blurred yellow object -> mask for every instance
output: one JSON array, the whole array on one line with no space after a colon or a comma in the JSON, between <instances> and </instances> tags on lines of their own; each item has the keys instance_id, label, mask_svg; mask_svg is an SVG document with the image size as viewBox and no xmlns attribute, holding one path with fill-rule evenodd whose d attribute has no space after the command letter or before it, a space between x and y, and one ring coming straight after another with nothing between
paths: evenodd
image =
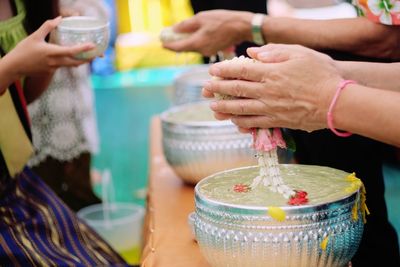
<instances>
[{"instance_id":1,"label":"blurred yellow object","mask_svg":"<svg viewBox=\"0 0 400 267\"><path fill-rule=\"evenodd\" d=\"M194 13L189 0L118 0L116 1L118 32L121 34L131 32L150 32L159 33L165 26L170 26L187 18L191 17Z\"/></svg>"},{"instance_id":2,"label":"blurred yellow object","mask_svg":"<svg viewBox=\"0 0 400 267\"><path fill-rule=\"evenodd\" d=\"M116 59L115 65L117 70L122 71L129 70L134 68L155 67L170 65L175 65L202 64L202 57L200 54L192 52L177 53L163 48L162 47L158 34L146 33L128 33L126 34L122 34L118 36L115 47Z\"/></svg>"},{"instance_id":3,"label":"blurred yellow object","mask_svg":"<svg viewBox=\"0 0 400 267\"><path fill-rule=\"evenodd\" d=\"M189 0L116 0L118 32L119 34L115 44L116 62L115 61L116 69L120 71L127 70L134 68L151 67L155 67L169 65L175 65L198 64L202 63L202 58L200 54L196 53L176 53L163 48L159 39L159 35L162 29L172 25L190 17L194 14Z\"/></svg>"}]
</instances>

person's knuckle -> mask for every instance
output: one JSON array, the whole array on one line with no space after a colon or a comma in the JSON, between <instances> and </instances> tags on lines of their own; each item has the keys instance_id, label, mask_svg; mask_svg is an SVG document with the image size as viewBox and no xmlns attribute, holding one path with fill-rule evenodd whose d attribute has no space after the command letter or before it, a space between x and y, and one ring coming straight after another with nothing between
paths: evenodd
<instances>
[{"instance_id":1,"label":"person's knuckle","mask_svg":"<svg viewBox=\"0 0 400 267\"><path fill-rule=\"evenodd\" d=\"M239 113L241 114L245 114L246 110L247 107L245 102L243 101L245 100L239 100Z\"/></svg>"},{"instance_id":2,"label":"person's knuckle","mask_svg":"<svg viewBox=\"0 0 400 267\"><path fill-rule=\"evenodd\" d=\"M239 72L239 76L241 80L242 79L247 80L249 76L250 71L248 66L246 64L242 64L244 65L241 65Z\"/></svg>"},{"instance_id":3,"label":"person's knuckle","mask_svg":"<svg viewBox=\"0 0 400 267\"><path fill-rule=\"evenodd\" d=\"M233 95L235 95L239 97L245 96L243 94L243 91L239 82L238 81L234 81L232 87L233 91Z\"/></svg>"}]
</instances>

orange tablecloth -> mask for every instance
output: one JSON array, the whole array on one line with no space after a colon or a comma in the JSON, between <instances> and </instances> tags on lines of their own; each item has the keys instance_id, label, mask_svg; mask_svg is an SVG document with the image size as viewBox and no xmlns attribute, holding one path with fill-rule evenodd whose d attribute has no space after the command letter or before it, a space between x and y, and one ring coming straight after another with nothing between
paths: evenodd
<instances>
[{"instance_id":1,"label":"orange tablecloth","mask_svg":"<svg viewBox=\"0 0 400 267\"><path fill-rule=\"evenodd\" d=\"M150 167L146 218L144 226L144 245L142 255L142 267L210 267L201 254L198 245L194 240L188 222L188 215L194 211L194 187L182 183L182 182L168 165L163 155L161 141L161 124L158 117L153 117L150 132Z\"/></svg>"}]
</instances>

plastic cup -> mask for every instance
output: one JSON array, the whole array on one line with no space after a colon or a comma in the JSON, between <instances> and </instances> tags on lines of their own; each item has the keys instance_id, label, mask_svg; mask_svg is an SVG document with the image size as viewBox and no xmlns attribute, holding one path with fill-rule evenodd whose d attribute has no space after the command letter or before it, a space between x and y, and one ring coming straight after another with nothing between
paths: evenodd
<instances>
[{"instance_id":1,"label":"plastic cup","mask_svg":"<svg viewBox=\"0 0 400 267\"><path fill-rule=\"evenodd\" d=\"M133 264L135 265L140 263L140 257L142 237L142 229L145 210L142 206L130 203L113 203L108 205L97 204L86 207L78 211L77 215L89 225L115 249L129 264Z\"/></svg>"}]
</instances>

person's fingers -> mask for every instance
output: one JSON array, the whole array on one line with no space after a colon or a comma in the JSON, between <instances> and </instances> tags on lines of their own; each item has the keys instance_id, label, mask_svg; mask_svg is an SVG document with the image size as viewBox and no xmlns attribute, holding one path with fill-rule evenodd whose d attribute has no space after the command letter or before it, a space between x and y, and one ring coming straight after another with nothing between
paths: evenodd
<instances>
[{"instance_id":1,"label":"person's fingers","mask_svg":"<svg viewBox=\"0 0 400 267\"><path fill-rule=\"evenodd\" d=\"M219 77L225 79L236 79L259 82L263 80L263 78L266 73L265 64L260 62L247 61L245 62L241 60L229 60L217 63L216 63L211 66L208 72L213 76Z\"/></svg>"},{"instance_id":2,"label":"person's fingers","mask_svg":"<svg viewBox=\"0 0 400 267\"><path fill-rule=\"evenodd\" d=\"M49 65L56 68L61 67L76 67L89 62L88 60L74 59L76 58L68 57L55 57L50 60Z\"/></svg>"},{"instance_id":3,"label":"person's fingers","mask_svg":"<svg viewBox=\"0 0 400 267\"><path fill-rule=\"evenodd\" d=\"M173 26L173 30L176 32L181 33L191 33L197 31L200 27L200 23L196 17L192 17L192 18L187 19Z\"/></svg>"},{"instance_id":4,"label":"person's fingers","mask_svg":"<svg viewBox=\"0 0 400 267\"><path fill-rule=\"evenodd\" d=\"M214 97L214 93L210 91L205 88L202 88L202 96L206 98L212 98Z\"/></svg>"},{"instance_id":5,"label":"person's fingers","mask_svg":"<svg viewBox=\"0 0 400 267\"><path fill-rule=\"evenodd\" d=\"M239 127L238 128L239 132L247 134L245 133L251 133L252 131L252 129L245 128Z\"/></svg>"},{"instance_id":6,"label":"person's fingers","mask_svg":"<svg viewBox=\"0 0 400 267\"><path fill-rule=\"evenodd\" d=\"M163 43L163 47L177 52L198 52L205 56L211 56L215 54L218 50L213 48L214 47L207 46L207 38L205 34L201 31L197 31L191 35L187 38L178 41L170 42Z\"/></svg>"},{"instance_id":7,"label":"person's fingers","mask_svg":"<svg viewBox=\"0 0 400 267\"><path fill-rule=\"evenodd\" d=\"M163 48L164 48L177 52L192 52L196 51L193 46L193 42L191 40L192 37L189 37L189 38L177 41L170 42L166 42L162 43Z\"/></svg>"},{"instance_id":8,"label":"person's fingers","mask_svg":"<svg viewBox=\"0 0 400 267\"><path fill-rule=\"evenodd\" d=\"M48 44L49 48L50 50L51 48L51 56L66 56L73 57L80 53L89 51L95 48L95 45L92 43L87 43L83 44L80 44L68 47L54 44Z\"/></svg>"},{"instance_id":9,"label":"person's fingers","mask_svg":"<svg viewBox=\"0 0 400 267\"><path fill-rule=\"evenodd\" d=\"M48 20L42 24L40 28L33 33L33 36L41 39L45 39L48 34L54 29L58 26L57 25L61 22L62 17L60 16L56 18L51 20Z\"/></svg>"},{"instance_id":10,"label":"person's fingers","mask_svg":"<svg viewBox=\"0 0 400 267\"><path fill-rule=\"evenodd\" d=\"M231 119L232 122L241 129L245 129L258 128L264 129L276 127L281 127L281 125L279 125L268 117L269 116L233 116Z\"/></svg>"},{"instance_id":11,"label":"person's fingers","mask_svg":"<svg viewBox=\"0 0 400 267\"><path fill-rule=\"evenodd\" d=\"M266 112L262 109L266 106L260 101L252 99L235 99L233 100L224 100L214 101L210 103L210 107L214 112L227 114L240 115L262 115Z\"/></svg>"},{"instance_id":12,"label":"person's fingers","mask_svg":"<svg viewBox=\"0 0 400 267\"><path fill-rule=\"evenodd\" d=\"M298 52L294 49L286 45L277 45L273 44L275 45L268 45L258 48L249 48L247 51L250 57L259 61L266 63L278 63L286 61L290 59L294 56L298 54Z\"/></svg>"},{"instance_id":13,"label":"person's fingers","mask_svg":"<svg viewBox=\"0 0 400 267\"><path fill-rule=\"evenodd\" d=\"M214 117L218 120L227 120L232 118L232 114L223 113L215 112L214 113Z\"/></svg>"},{"instance_id":14,"label":"person's fingers","mask_svg":"<svg viewBox=\"0 0 400 267\"><path fill-rule=\"evenodd\" d=\"M219 94L233 96L239 98L252 98L257 99L261 97L264 88L263 84L256 82L247 81L241 80L213 80L205 84L204 88L213 94L218 92Z\"/></svg>"}]
</instances>

